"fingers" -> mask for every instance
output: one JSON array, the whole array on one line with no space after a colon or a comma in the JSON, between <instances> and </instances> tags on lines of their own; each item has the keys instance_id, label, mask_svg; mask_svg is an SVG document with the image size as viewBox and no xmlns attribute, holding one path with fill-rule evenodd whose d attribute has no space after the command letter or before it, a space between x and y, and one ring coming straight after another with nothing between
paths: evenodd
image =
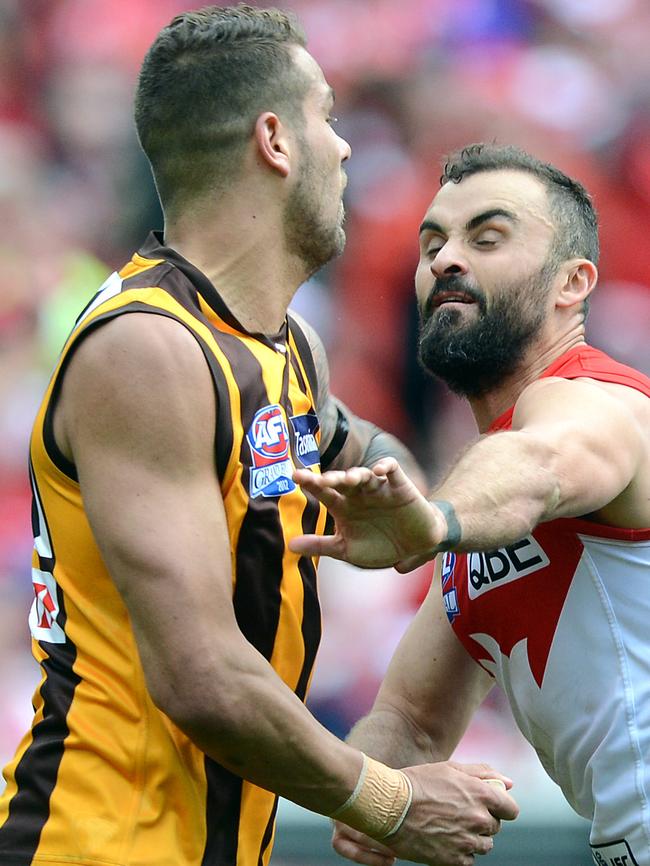
<instances>
[{"instance_id":1,"label":"fingers","mask_svg":"<svg viewBox=\"0 0 650 866\"><path fill-rule=\"evenodd\" d=\"M484 855L489 853L493 849L494 845L494 841L491 835L485 836L481 835L483 836L479 836L475 844L474 853L478 855Z\"/></svg>"},{"instance_id":2,"label":"fingers","mask_svg":"<svg viewBox=\"0 0 650 866\"><path fill-rule=\"evenodd\" d=\"M398 461L393 457L384 457L377 461L372 467L373 474L385 476L392 475L398 470L401 471Z\"/></svg>"},{"instance_id":3,"label":"fingers","mask_svg":"<svg viewBox=\"0 0 650 866\"><path fill-rule=\"evenodd\" d=\"M361 833L342 824L335 822L332 843L334 850L342 856L355 862L365 864L369 866L391 866L395 861L395 857L391 850Z\"/></svg>"},{"instance_id":4,"label":"fingers","mask_svg":"<svg viewBox=\"0 0 650 866\"><path fill-rule=\"evenodd\" d=\"M343 497L335 490L326 483L323 475L319 475L309 470L301 469L293 472L293 480L325 505L330 510L335 509L338 504L342 501ZM325 473L329 476L335 473Z\"/></svg>"},{"instance_id":5,"label":"fingers","mask_svg":"<svg viewBox=\"0 0 650 866\"><path fill-rule=\"evenodd\" d=\"M344 540L338 535L329 536L309 535L303 535L289 539L288 546L291 551L306 556L327 556L337 559L344 559Z\"/></svg>"},{"instance_id":6,"label":"fingers","mask_svg":"<svg viewBox=\"0 0 650 866\"><path fill-rule=\"evenodd\" d=\"M434 559L436 553L432 552L431 553L409 557L396 563L394 567L398 572L404 574L412 571L430 561Z\"/></svg>"},{"instance_id":7,"label":"fingers","mask_svg":"<svg viewBox=\"0 0 650 866\"><path fill-rule=\"evenodd\" d=\"M385 474L377 474L372 470L366 467L353 467L346 470L331 470L319 475L308 470L301 469L295 470L293 477L294 481L314 495L326 504L323 494L330 496L334 494L339 494L338 502L342 498L340 494L347 495L358 492L372 493L381 488L386 482Z\"/></svg>"},{"instance_id":8,"label":"fingers","mask_svg":"<svg viewBox=\"0 0 650 866\"><path fill-rule=\"evenodd\" d=\"M467 765L450 762L457 770L480 779L486 783L484 801L490 813L495 819L508 820L515 820L519 814L519 808L516 802L506 791L512 788L513 782L509 777L505 776L486 764Z\"/></svg>"},{"instance_id":9,"label":"fingers","mask_svg":"<svg viewBox=\"0 0 650 866\"><path fill-rule=\"evenodd\" d=\"M463 764L452 761L448 763L456 769L469 775L471 775L491 783L502 783L506 790L513 788L513 780L504 775L489 765L484 763L472 764Z\"/></svg>"}]
</instances>

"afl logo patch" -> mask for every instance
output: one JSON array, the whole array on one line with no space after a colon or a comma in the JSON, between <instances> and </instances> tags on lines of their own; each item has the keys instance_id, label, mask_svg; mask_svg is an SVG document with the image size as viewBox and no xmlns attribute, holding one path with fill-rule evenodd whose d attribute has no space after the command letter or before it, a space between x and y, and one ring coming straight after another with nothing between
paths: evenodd
<instances>
[{"instance_id":1,"label":"afl logo patch","mask_svg":"<svg viewBox=\"0 0 650 866\"><path fill-rule=\"evenodd\" d=\"M289 439L288 430L283 410L279 405L273 404L262 408L257 411L247 435L252 457L249 488L251 498L261 496L270 497L283 495L294 490L296 486L292 479L293 465L288 455L289 449Z\"/></svg>"},{"instance_id":2,"label":"afl logo patch","mask_svg":"<svg viewBox=\"0 0 650 866\"><path fill-rule=\"evenodd\" d=\"M293 416L289 419L293 428L295 441L295 455L303 466L308 467L319 464L320 460L320 455L318 443L315 435L319 428L319 422L318 417L313 413L297 416Z\"/></svg>"}]
</instances>

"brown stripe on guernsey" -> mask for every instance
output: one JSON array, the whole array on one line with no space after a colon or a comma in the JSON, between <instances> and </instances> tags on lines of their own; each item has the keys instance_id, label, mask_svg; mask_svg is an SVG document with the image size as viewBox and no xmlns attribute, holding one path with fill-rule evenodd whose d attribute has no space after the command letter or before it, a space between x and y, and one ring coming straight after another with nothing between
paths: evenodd
<instances>
[{"instance_id":1,"label":"brown stripe on guernsey","mask_svg":"<svg viewBox=\"0 0 650 866\"><path fill-rule=\"evenodd\" d=\"M264 832L258 862L258 866L264 866L265 856L271 843L273 836L274 823L277 811L279 798L276 795L275 801Z\"/></svg>"},{"instance_id":2,"label":"brown stripe on guernsey","mask_svg":"<svg viewBox=\"0 0 650 866\"><path fill-rule=\"evenodd\" d=\"M205 846L200 866L236 866L240 821L243 780L206 756L204 760L204 765L207 784L206 805L206 835Z\"/></svg>"},{"instance_id":3,"label":"brown stripe on guernsey","mask_svg":"<svg viewBox=\"0 0 650 866\"><path fill-rule=\"evenodd\" d=\"M15 773L16 792L9 803L8 817L0 828L0 862L6 862L10 856L12 866L29 866L37 850L42 830L50 815L50 798L57 782L57 776L69 731L66 721L80 679L73 669L77 654L76 646L66 637L65 643L53 643L39 642L39 647L44 656L41 665L46 676L40 687L42 719L32 728L32 740L19 760ZM67 619L64 593L58 587L57 592L58 615L57 623L64 631ZM55 568L55 553L52 549L52 557L38 558L42 570L50 572ZM32 474L34 497L41 499ZM38 787L33 784L35 777L40 781ZM39 527L35 537L41 534L43 528ZM17 860L16 851L21 852ZM41 508L42 517L46 518Z\"/></svg>"},{"instance_id":4,"label":"brown stripe on guernsey","mask_svg":"<svg viewBox=\"0 0 650 866\"><path fill-rule=\"evenodd\" d=\"M310 347L306 337L299 325L289 314L288 319L290 335L294 342L298 351L292 354L292 364L294 360L299 368L303 367L311 390L312 405L315 411L318 404L318 379L315 365Z\"/></svg>"},{"instance_id":5,"label":"brown stripe on guernsey","mask_svg":"<svg viewBox=\"0 0 650 866\"><path fill-rule=\"evenodd\" d=\"M322 626L320 602L318 597L316 568L311 557L300 556L298 567L303 589L303 613L301 628L304 650L303 662L294 693L302 700L305 700L321 636ZM317 500L306 496L301 521L301 534L315 534L321 521L323 530L325 523L325 511ZM299 462L294 454L294 465L299 466Z\"/></svg>"}]
</instances>

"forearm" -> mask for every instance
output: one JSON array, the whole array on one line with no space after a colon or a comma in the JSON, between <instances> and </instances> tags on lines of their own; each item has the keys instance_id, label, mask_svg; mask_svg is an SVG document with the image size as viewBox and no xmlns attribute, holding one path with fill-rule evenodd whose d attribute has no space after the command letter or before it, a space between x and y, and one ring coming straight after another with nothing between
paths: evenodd
<instances>
[{"instance_id":1,"label":"forearm","mask_svg":"<svg viewBox=\"0 0 650 866\"><path fill-rule=\"evenodd\" d=\"M507 432L483 438L464 454L446 478L431 494L431 500L449 503L458 522L457 534L450 525L440 549L447 546L460 551L486 550L516 542L525 536L540 522L561 515L561 479L554 469L555 457L553 450L539 439L522 432Z\"/></svg>"},{"instance_id":2,"label":"forearm","mask_svg":"<svg viewBox=\"0 0 650 866\"><path fill-rule=\"evenodd\" d=\"M348 735L347 743L390 766L398 768L446 760L449 756L422 728L394 709L375 708L370 714L357 722Z\"/></svg>"},{"instance_id":3,"label":"forearm","mask_svg":"<svg viewBox=\"0 0 650 866\"><path fill-rule=\"evenodd\" d=\"M329 815L345 801L355 786L361 768L362 756L322 727L262 657L252 647L249 651L233 653L224 652L218 670L202 672L200 689L184 688L176 682L174 698L168 696L161 706L187 736L206 754L235 774L321 814Z\"/></svg>"}]
</instances>

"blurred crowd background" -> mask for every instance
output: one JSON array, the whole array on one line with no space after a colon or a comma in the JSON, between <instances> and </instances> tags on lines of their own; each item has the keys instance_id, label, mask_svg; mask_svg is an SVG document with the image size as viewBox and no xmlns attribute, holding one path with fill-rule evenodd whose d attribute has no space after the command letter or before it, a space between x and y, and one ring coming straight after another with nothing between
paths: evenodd
<instances>
[{"instance_id":1,"label":"blurred crowd background","mask_svg":"<svg viewBox=\"0 0 650 866\"><path fill-rule=\"evenodd\" d=\"M438 185L442 156L451 149L480 139L517 143L582 180L593 194L602 225L601 279L588 321L591 342L650 374L650 4L645 0L285 0L303 21L311 49L337 93L338 130L352 145L346 206L348 242L345 254L300 290L295 305L319 329L331 354L333 391L361 414L403 438L417 454L432 479L474 433L471 419L464 405L419 371L414 352L417 318L413 295L417 226ZM134 83L142 57L158 30L179 11L204 5L183 0L0 0L0 733L0 762L9 757L30 716L30 696L39 672L30 657L27 615L31 600L30 559L31 545L26 460L30 426L59 348L75 316L110 271L120 266L161 218L147 165L136 144L131 111ZM326 633L310 702L316 714L340 735L369 707L392 649L425 592L431 574L427 568L403 578L390 571L363 574L327 561L321 573ZM513 732L501 697L489 698L470 734L469 754L495 748L517 760L528 753Z\"/></svg>"}]
</instances>

